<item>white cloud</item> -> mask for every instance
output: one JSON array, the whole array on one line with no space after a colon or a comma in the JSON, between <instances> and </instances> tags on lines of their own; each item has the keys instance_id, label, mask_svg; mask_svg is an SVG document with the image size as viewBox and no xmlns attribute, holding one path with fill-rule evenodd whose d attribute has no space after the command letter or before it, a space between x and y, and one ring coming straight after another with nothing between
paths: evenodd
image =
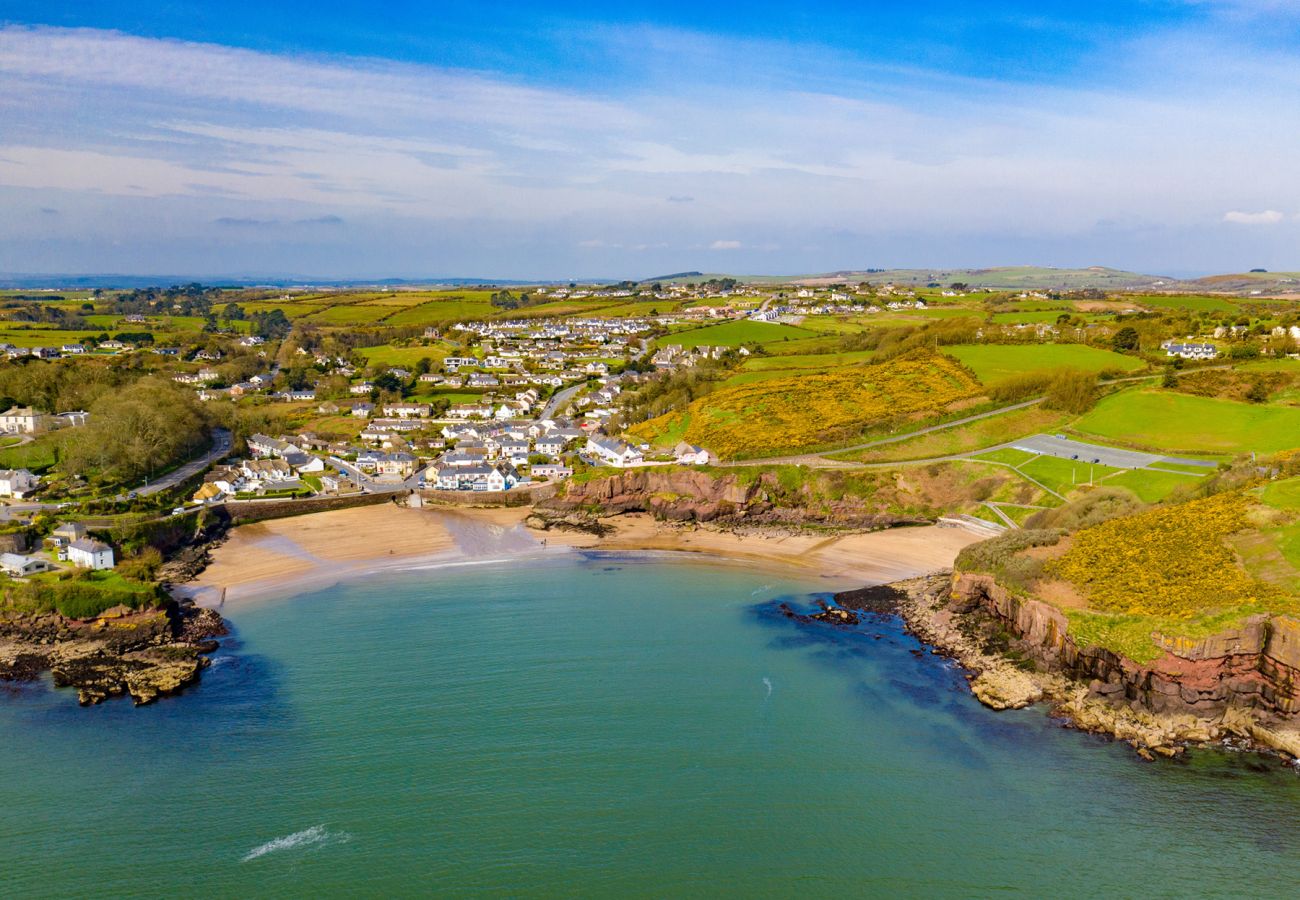
<instances>
[{"instance_id":1,"label":"white cloud","mask_svg":"<svg viewBox=\"0 0 1300 900\"><path fill-rule=\"evenodd\" d=\"M1232 210L1224 214L1223 221L1234 224L1249 225L1271 225L1280 223L1285 219L1285 215L1280 211L1272 210L1266 210L1258 212L1248 212Z\"/></svg>"},{"instance_id":2,"label":"white cloud","mask_svg":"<svg viewBox=\"0 0 1300 900\"><path fill-rule=\"evenodd\" d=\"M223 247L256 230L216 226L215 221L306 222L328 216L346 219L347 228L298 229L323 243L344 232L351 244L321 257L362 266L385 239L373 223L398 216L421 242L420 263L474 222L477 237L511 233L520 245L480 240L473 246L532 271L590 259L599 247L614 261L661 254L670 271L695 265L675 255L729 249L737 266L753 259L789 270L811 270L812 248L845 247L863 255L894 240L929 247L966 245L979 264L1032 256L1048 245L1073 253L1083 237L1100 262L1131 251L1130 233L1160 234L1186 269L1205 265L1204 251L1185 240L1186 229L1207 228L1204 247L1218 247L1214 234L1261 243L1286 229L1239 230L1232 225L1276 223L1281 213L1232 210L1243 198L1300 196L1290 136L1300 131L1300 83L1294 58L1241 48L1211 35L1142 38L1141 52L1114 52L1118 64L1079 87L1010 84L892 69L833 54L816 75L817 47L791 45L779 54L705 36L664 35L649 54L616 54L654 69L642 83L616 90L539 87L490 73L344 57L305 58L102 31L0 27L0 202L64 210L58 225L84 244L118 240L123 210L140 200L157 204L134 227L194 241L218 233ZM0 252L22 239L23 215L0 218ZM894 261L847 257L832 268ZM787 248L779 260L760 257L769 246Z\"/></svg>"}]
</instances>

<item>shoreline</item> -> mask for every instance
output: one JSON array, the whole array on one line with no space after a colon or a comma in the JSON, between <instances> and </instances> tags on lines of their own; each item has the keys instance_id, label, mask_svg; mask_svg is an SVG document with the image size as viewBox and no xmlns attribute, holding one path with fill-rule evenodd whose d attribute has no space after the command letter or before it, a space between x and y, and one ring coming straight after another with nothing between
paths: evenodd
<instances>
[{"instance_id":1,"label":"shoreline","mask_svg":"<svg viewBox=\"0 0 1300 900\"><path fill-rule=\"evenodd\" d=\"M538 529L525 523L529 508L409 508L388 504L318 513L239 526L209 550L210 560L194 578L171 586L173 596L211 607L301 593L381 573L558 558L569 553L669 554L806 575L827 580L828 591L888 583L948 568L961 548L981 538L963 530L936 526L919 526L864 533L824 534L764 531L735 531L662 523L645 514L625 514L604 520L608 534Z\"/></svg>"}]
</instances>

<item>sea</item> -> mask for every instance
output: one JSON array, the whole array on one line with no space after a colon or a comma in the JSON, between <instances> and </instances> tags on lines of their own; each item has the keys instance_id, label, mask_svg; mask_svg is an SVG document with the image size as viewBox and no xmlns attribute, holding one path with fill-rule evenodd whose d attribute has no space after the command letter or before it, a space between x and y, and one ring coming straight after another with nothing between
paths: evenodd
<instances>
[{"instance_id":1,"label":"sea","mask_svg":"<svg viewBox=\"0 0 1300 900\"><path fill-rule=\"evenodd\" d=\"M973 701L957 668L910 637L893 616L869 616L856 628L800 623L780 615L780 602L809 611L826 586L814 579L699 559L573 553L512 562L392 572L229 607L232 630L198 687L139 709L124 700L79 709L74 694L43 682L0 691L0 894L6 897L1006 897L1295 897L1300 858L1300 773L1276 759L1230 750L1195 752L1185 760L1142 762L1126 746L1065 728L1039 709L994 713Z\"/></svg>"}]
</instances>

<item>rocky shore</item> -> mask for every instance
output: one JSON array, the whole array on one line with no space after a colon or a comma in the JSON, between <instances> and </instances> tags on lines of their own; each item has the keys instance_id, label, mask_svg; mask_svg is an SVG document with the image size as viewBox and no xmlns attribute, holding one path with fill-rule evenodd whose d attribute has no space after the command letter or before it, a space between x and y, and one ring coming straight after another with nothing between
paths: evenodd
<instances>
[{"instance_id":1,"label":"rocky shore","mask_svg":"<svg viewBox=\"0 0 1300 900\"><path fill-rule=\"evenodd\" d=\"M215 638L227 633L224 621L215 611L172 602L160 608L139 611L117 606L90 620L71 619L55 613L32 614L0 613L0 681L17 682L33 681L49 670L56 686L76 688L80 705L93 705L115 696L129 695L138 706L178 692L195 681L209 662L206 656L219 646Z\"/></svg>"},{"instance_id":2,"label":"rocky shore","mask_svg":"<svg viewBox=\"0 0 1300 900\"><path fill-rule=\"evenodd\" d=\"M1126 741L1145 759L1180 756L1191 746L1216 744L1276 753L1290 760L1300 759L1300 729L1297 724L1258 709L1224 704L1201 712L1153 710L1107 689L1105 682L1083 682L1045 664L1033 642L1008 631L1003 621L968 591L954 590L954 578L949 571L872 589L836 595L836 602L848 608L879 610L892 605L919 639L958 662L965 670L973 695L989 708L1004 710L1043 702L1068 726Z\"/></svg>"}]
</instances>

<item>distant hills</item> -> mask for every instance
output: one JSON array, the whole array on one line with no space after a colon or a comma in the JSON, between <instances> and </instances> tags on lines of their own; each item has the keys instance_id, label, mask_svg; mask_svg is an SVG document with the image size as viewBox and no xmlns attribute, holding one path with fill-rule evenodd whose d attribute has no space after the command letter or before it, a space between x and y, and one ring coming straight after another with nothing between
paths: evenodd
<instances>
[{"instance_id":1,"label":"distant hills","mask_svg":"<svg viewBox=\"0 0 1300 900\"><path fill-rule=\"evenodd\" d=\"M1068 268L1017 266L1013 267L924 269L863 269L799 275L747 275L687 271L639 280L640 284L700 282L728 277L744 283L817 285L866 282L914 286L964 284L973 289L1006 290L1087 290L1174 292L1205 292L1239 294L1300 294L1300 272L1270 272L1258 270L1188 279L1138 273L1104 267ZM570 279L536 280L449 277L333 280L308 277L278 277L274 278L176 275L80 274L74 275L0 274L0 289L65 289L162 287L192 282L229 287L385 288L514 286L569 283ZM585 284L614 283L617 278L576 279Z\"/></svg>"}]
</instances>

